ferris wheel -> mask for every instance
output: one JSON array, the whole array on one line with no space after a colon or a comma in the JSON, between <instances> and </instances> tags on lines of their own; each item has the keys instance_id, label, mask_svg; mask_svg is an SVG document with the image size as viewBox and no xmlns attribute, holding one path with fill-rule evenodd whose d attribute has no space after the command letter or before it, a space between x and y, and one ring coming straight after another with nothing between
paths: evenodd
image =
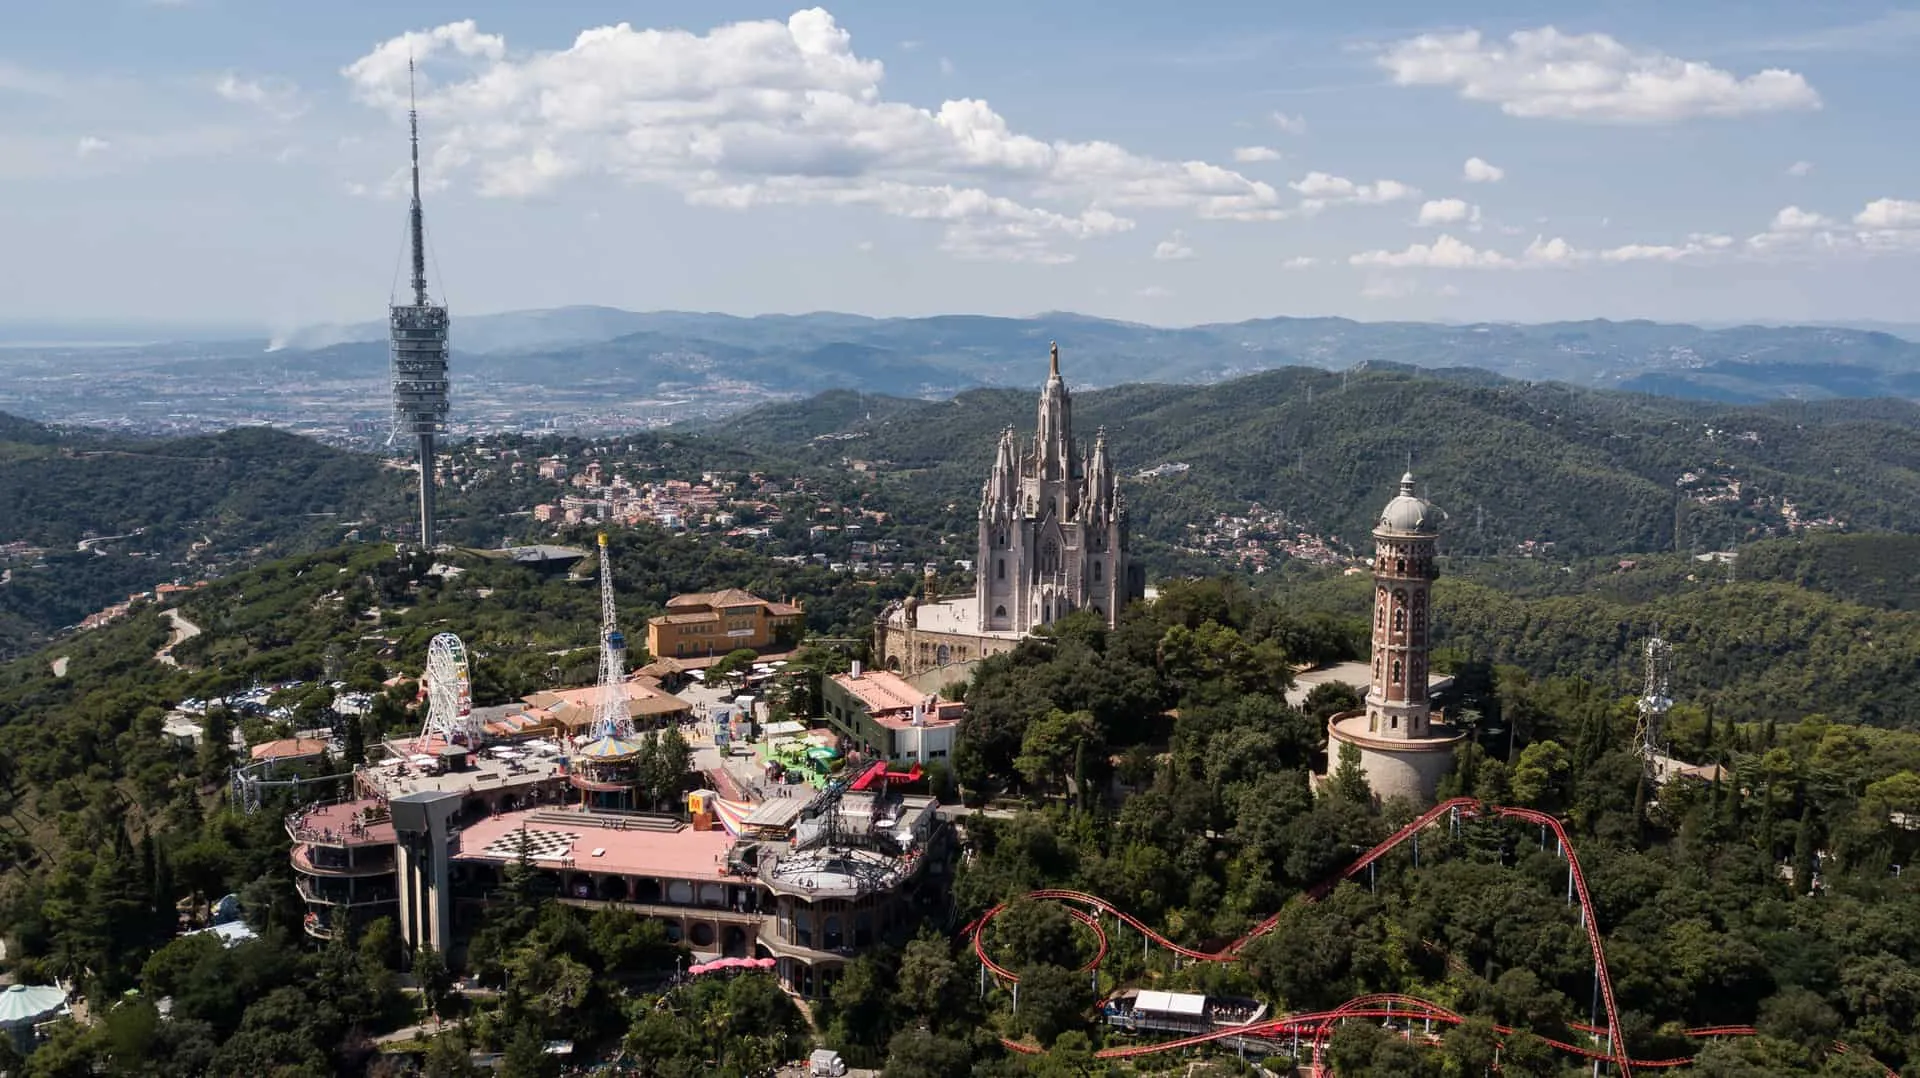
<instances>
[{"instance_id":1,"label":"ferris wheel","mask_svg":"<svg viewBox=\"0 0 1920 1078\"><path fill-rule=\"evenodd\" d=\"M422 741L438 735L447 744L472 745L476 736L472 715L470 668L466 649L458 635L442 632L431 639L424 678L428 696L428 710L421 734Z\"/></svg>"}]
</instances>

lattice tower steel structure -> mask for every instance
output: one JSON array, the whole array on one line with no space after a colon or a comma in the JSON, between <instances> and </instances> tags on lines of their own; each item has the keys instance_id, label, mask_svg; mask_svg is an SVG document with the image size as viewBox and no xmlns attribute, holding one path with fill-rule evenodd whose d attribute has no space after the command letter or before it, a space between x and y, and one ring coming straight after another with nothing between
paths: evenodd
<instances>
[{"instance_id":1,"label":"lattice tower steel structure","mask_svg":"<svg viewBox=\"0 0 1920 1078\"><path fill-rule=\"evenodd\" d=\"M1645 675L1643 693L1637 704L1638 715L1636 749L1642 757L1650 760L1661 752L1664 741L1664 721L1673 704L1670 694L1671 646L1656 631L1645 643Z\"/></svg>"},{"instance_id":2,"label":"lattice tower steel structure","mask_svg":"<svg viewBox=\"0 0 1920 1078\"><path fill-rule=\"evenodd\" d=\"M453 633L440 633L430 640L425 676L429 706L420 737L422 741L437 736L446 744L475 745L479 731L472 715L471 677L467 652L461 639Z\"/></svg>"},{"instance_id":3,"label":"lattice tower steel structure","mask_svg":"<svg viewBox=\"0 0 1920 1078\"><path fill-rule=\"evenodd\" d=\"M598 536L602 624L599 689L596 704L592 737L630 739L633 732L625 685L625 639L618 626L608 536L603 532Z\"/></svg>"},{"instance_id":4,"label":"lattice tower steel structure","mask_svg":"<svg viewBox=\"0 0 1920 1078\"><path fill-rule=\"evenodd\" d=\"M390 305L390 357L395 437L410 436L416 440L420 467L420 536L423 549L432 550L436 542L434 459L436 437L444 432L449 406L449 317L446 305L430 303L426 283L423 212L420 191L418 112L412 97L412 65L409 61L410 103L411 199L409 221L412 303Z\"/></svg>"}]
</instances>

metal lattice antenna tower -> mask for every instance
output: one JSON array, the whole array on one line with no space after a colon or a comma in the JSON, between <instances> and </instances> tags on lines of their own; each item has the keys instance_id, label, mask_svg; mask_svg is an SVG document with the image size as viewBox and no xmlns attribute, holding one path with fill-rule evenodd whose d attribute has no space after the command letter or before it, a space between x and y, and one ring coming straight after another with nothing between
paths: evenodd
<instances>
[{"instance_id":1,"label":"metal lattice antenna tower","mask_svg":"<svg viewBox=\"0 0 1920 1078\"><path fill-rule=\"evenodd\" d=\"M602 627L599 690L595 711L593 734L595 738L611 737L628 738L633 732L624 683L625 667L625 640L618 627L608 537L603 531L598 538L600 573Z\"/></svg>"},{"instance_id":2,"label":"metal lattice antenna tower","mask_svg":"<svg viewBox=\"0 0 1920 1078\"><path fill-rule=\"evenodd\" d=\"M391 368L395 437L413 436L417 441L420 470L420 536L423 549L432 550L435 544L434 448L437 435L444 432L449 406L449 318L446 306L429 303L426 284L423 212L420 193L418 115L412 96L413 63L409 60L411 196L409 221L412 303L390 306Z\"/></svg>"},{"instance_id":3,"label":"metal lattice antenna tower","mask_svg":"<svg viewBox=\"0 0 1920 1078\"><path fill-rule=\"evenodd\" d=\"M1645 676L1643 693L1638 702L1638 723L1636 751L1643 757L1650 759L1661 751L1664 722L1673 702L1670 695L1671 645L1659 636L1657 628L1645 644Z\"/></svg>"}]
</instances>

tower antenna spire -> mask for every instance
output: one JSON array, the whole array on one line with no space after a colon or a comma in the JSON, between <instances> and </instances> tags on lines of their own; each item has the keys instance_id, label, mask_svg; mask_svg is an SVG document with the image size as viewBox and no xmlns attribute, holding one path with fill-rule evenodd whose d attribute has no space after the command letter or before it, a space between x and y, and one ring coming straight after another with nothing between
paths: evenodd
<instances>
[{"instance_id":1,"label":"tower antenna spire","mask_svg":"<svg viewBox=\"0 0 1920 1078\"><path fill-rule=\"evenodd\" d=\"M424 226L420 187L418 110L415 92L415 73L414 60L409 56L409 110L411 177L410 231L412 283L415 307L427 306L427 293L423 236Z\"/></svg>"}]
</instances>

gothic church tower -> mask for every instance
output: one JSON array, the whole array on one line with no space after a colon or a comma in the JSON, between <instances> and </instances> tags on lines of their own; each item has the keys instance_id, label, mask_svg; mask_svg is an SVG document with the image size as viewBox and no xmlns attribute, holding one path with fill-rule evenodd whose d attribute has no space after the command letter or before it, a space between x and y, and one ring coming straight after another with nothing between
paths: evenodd
<instances>
[{"instance_id":1,"label":"gothic church tower","mask_svg":"<svg viewBox=\"0 0 1920 1078\"><path fill-rule=\"evenodd\" d=\"M982 492L976 568L979 631L1025 633L1080 609L1091 609L1112 626L1122 605L1144 593L1144 578L1129 561L1127 518L1102 429L1088 454L1082 457L1071 433L1071 399L1060 370L1058 344L1050 348L1050 372L1039 399L1035 436L1024 451L1010 427L1001 434L993 466Z\"/></svg>"}]
</instances>

